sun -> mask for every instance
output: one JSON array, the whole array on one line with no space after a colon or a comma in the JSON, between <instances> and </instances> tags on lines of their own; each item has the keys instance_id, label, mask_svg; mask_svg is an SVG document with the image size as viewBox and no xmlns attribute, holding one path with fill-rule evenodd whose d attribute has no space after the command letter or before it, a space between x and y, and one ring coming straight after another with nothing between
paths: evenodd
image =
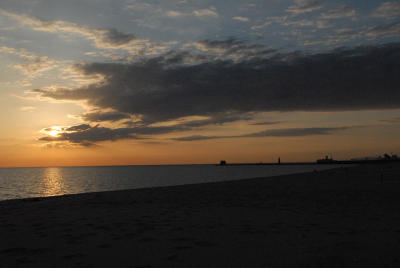
<instances>
[{"instance_id":1,"label":"sun","mask_svg":"<svg viewBox=\"0 0 400 268\"><path fill-rule=\"evenodd\" d=\"M58 136L60 132L61 133L62 132L62 128L58 126L53 126L53 127L46 129L45 132L47 135L54 137Z\"/></svg>"},{"instance_id":2,"label":"sun","mask_svg":"<svg viewBox=\"0 0 400 268\"><path fill-rule=\"evenodd\" d=\"M59 131L56 130L52 130L47 133L47 134L54 137L58 135Z\"/></svg>"}]
</instances>

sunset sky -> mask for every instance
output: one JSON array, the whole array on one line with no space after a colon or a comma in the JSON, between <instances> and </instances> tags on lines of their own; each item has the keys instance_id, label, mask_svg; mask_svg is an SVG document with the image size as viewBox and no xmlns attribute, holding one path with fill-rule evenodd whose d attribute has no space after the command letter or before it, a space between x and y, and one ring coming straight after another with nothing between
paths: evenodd
<instances>
[{"instance_id":1,"label":"sunset sky","mask_svg":"<svg viewBox=\"0 0 400 268\"><path fill-rule=\"evenodd\" d=\"M328 154L337 159L344 159L400 152L400 2L368 0L341 1L309 0L232 1L184 0L1 0L0 8L0 167L23 166L163 164L216 163L223 159L229 162L276 162L279 156L283 161L313 161Z\"/></svg>"}]
</instances>

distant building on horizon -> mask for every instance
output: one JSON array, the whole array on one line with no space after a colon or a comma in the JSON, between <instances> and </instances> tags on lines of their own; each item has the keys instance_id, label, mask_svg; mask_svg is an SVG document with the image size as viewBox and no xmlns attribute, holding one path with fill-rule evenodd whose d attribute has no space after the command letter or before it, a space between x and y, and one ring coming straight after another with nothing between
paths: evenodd
<instances>
[{"instance_id":1,"label":"distant building on horizon","mask_svg":"<svg viewBox=\"0 0 400 268\"><path fill-rule=\"evenodd\" d=\"M395 160L395 161L399 160L399 157L395 154L391 153L391 155L385 153L383 156L379 155L380 156L371 156L355 158L351 158L350 161L386 161L384 160L388 161L391 160L391 161Z\"/></svg>"},{"instance_id":2,"label":"distant building on horizon","mask_svg":"<svg viewBox=\"0 0 400 268\"><path fill-rule=\"evenodd\" d=\"M337 161L335 160L333 160L332 156L330 159L328 155L326 155L325 158L319 159L316 161L318 164L322 164L333 163Z\"/></svg>"}]
</instances>

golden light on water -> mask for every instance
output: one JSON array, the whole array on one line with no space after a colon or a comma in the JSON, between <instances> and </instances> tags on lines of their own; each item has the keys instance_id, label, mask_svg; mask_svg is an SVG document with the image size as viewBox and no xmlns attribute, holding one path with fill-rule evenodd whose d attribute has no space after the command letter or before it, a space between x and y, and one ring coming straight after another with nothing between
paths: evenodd
<instances>
[{"instance_id":1,"label":"golden light on water","mask_svg":"<svg viewBox=\"0 0 400 268\"><path fill-rule=\"evenodd\" d=\"M60 195L64 194L64 182L61 168L55 167L49 167L51 168L47 168L44 170L43 179L43 195L45 196L49 196Z\"/></svg>"}]
</instances>

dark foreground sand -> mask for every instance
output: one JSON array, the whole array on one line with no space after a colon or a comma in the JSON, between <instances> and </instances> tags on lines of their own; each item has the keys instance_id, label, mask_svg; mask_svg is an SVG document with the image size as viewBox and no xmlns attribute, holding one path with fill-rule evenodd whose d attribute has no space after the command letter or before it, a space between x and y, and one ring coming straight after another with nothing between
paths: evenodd
<instances>
[{"instance_id":1,"label":"dark foreground sand","mask_svg":"<svg viewBox=\"0 0 400 268\"><path fill-rule=\"evenodd\" d=\"M75 195L59 197L4 201L0 203L0 267L400 267L400 164L386 164L345 168L305 174L208 184Z\"/></svg>"}]
</instances>

